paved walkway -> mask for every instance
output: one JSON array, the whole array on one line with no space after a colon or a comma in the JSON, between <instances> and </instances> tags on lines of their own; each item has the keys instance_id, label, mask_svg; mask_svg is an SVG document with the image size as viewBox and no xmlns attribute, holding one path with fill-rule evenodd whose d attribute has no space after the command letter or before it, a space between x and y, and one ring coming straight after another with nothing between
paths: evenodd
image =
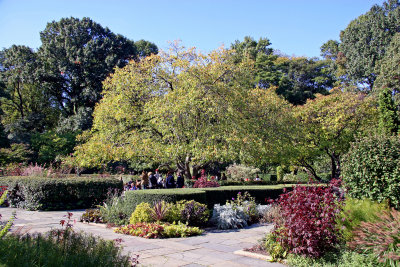
<instances>
[{"instance_id":1,"label":"paved walkway","mask_svg":"<svg viewBox=\"0 0 400 267\"><path fill-rule=\"evenodd\" d=\"M267 231L271 230L272 225L262 226L253 226L245 229L225 231L214 230L206 233L200 236L185 238L157 239L147 239L119 234L117 234L101 225L86 224L78 222L83 210L73 211L73 218L77 221L74 225L74 229L83 231L97 235L110 240L122 238L125 253L139 254L139 261L141 266L225 266L233 267L238 266L260 266L283 267L284 265L236 255L233 252L241 249L248 248L255 244ZM3 220L9 219L13 211L17 211L17 217L13 229L23 226L24 231L35 232L46 232L51 229L60 227L60 221L66 213L65 211L55 211L47 212L27 211L19 209L0 207L0 212L3 216Z\"/></svg>"}]
</instances>

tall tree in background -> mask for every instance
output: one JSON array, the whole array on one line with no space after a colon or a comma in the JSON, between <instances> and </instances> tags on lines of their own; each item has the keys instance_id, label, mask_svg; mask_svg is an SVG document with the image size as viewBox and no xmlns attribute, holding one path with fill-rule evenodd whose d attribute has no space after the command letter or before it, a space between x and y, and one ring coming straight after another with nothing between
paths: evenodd
<instances>
[{"instance_id":1,"label":"tall tree in background","mask_svg":"<svg viewBox=\"0 0 400 267\"><path fill-rule=\"evenodd\" d=\"M42 65L40 78L54 101L60 107L64 119L59 122L59 129L68 131L84 130L90 128L92 123L92 114L94 107L101 97L102 81L111 73L115 67L123 67L131 60L135 60L139 54L134 42L116 34L87 18L79 19L70 17L48 23L45 30L40 33L42 44L38 52ZM157 51L155 45L147 44L143 46L150 52ZM143 51L142 56L147 53Z\"/></svg>"},{"instance_id":2,"label":"tall tree in background","mask_svg":"<svg viewBox=\"0 0 400 267\"><path fill-rule=\"evenodd\" d=\"M3 85L1 98L2 122L5 127L11 141L28 143L30 135L35 132L41 132L52 127L56 124L58 117L58 113L50 101L49 96L40 84L36 74L39 63L36 53L30 47L13 45L13 46L0 52L0 62L1 66L0 75L0 79Z\"/></svg>"},{"instance_id":3,"label":"tall tree in background","mask_svg":"<svg viewBox=\"0 0 400 267\"><path fill-rule=\"evenodd\" d=\"M307 99L314 98L316 93L327 94L328 90L332 88L335 81L335 78L329 66L332 60L320 60L313 58L308 59L303 57L297 58L295 57L291 58L274 54L274 50L268 46L272 45L267 38L261 38L256 42L253 38L246 36L242 42L237 40L230 46L235 52L235 62L239 62L249 59L255 61L254 85L264 89L271 88L275 88L277 93L282 96L291 103L296 105L305 103Z\"/></svg>"},{"instance_id":4,"label":"tall tree in background","mask_svg":"<svg viewBox=\"0 0 400 267\"><path fill-rule=\"evenodd\" d=\"M326 95L333 86L335 82L335 78L334 75L329 67L329 60L319 60L315 58L295 57L292 58L280 57L275 62L275 63L279 72L283 73L279 81L276 91L278 95L282 95L286 100L295 105L301 105L306 103L307 99L313 99L316 94L321 94Z\"/></svg>"},{"instance_id":5,"label":"tall tree in background","mask_svg":"<svg viewBox=\"0 0 400 267\"><path fill-rule=\"evenodd\" d=\"M360 16L354 20L350 22L346 29L341 32L340 36L341 42L339 48L345 58L345 66L348 77L355 84L363 84L368 90L372 89L375 81L380 71L380 62L385 55L393 36L400 31L400 2L397 0L389 0L381 6L375 5L365 14Z\"/></svg>"},{"instance_id":6,"label":"tall tree in background","mask_svg":"<svg viewBox=\"0 0 400 267\"><path fill-rule=\"evenodd\" d=\"M253 37L246 36L243 41L236 40L231 46L231 47L235 52L234 56L235 62L241 62L249 59L254 61L256 66L256 70L254 74L254 82L255 86L262 88L267 88L278 83L281 76L281 73L277 71L276 67L274 63L278 56L273 54L273 49L269 47L271 45L270 41L266 38L261 38L257 41L252 38Z\"/></svg>"},{"instance_id":7,"label":"tall tree in background","mask_svg":"<svg viewBox=\"0 0 400 267\"><path fill-rule=\"evenodd\" d=\"M374 91L380 92L383 87L385 89L389 88L393 95L397 105L400 106L400 33L396 33L392 39L389 47L386 52L384 57L381 62L380 67L380 71L379 75L376 80L374 86Z\"/></svg>"}]
</instances>

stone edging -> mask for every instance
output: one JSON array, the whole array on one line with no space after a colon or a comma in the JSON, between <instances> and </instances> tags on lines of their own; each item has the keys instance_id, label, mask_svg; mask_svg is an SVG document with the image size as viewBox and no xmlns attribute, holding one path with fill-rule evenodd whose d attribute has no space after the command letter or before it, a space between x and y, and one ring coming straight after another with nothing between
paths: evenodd
<instances>
[{"instance_id":1,"label":"stone edging","mask_svg":"<svg viewBox=\"0 0 400 267\"><path fill-rule=\"evenodd\" d=\"M271 261L272 259L272 257L268 255L264 255L257 253L255 253L247 251L241 250L233 251L235 252L233 253L237 255L244 256L254 258L267 261Z\"/></svg>"}]
</instances>

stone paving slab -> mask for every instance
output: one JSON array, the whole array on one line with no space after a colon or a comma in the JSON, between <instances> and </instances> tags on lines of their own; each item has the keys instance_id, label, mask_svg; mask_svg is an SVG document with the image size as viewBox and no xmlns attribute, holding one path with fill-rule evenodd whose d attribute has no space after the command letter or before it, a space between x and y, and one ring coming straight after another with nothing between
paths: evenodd
<instances>
[{"instance_id":1,"label":"stone paving slab","mask_svg":"<svg viewBox=\"0 0 400 267\"><path fill-rule=\"evenodd\" d=\"M83 214L84 210L74 210L72 220L75 220L74 227L75 230L80 230L100 236L105 239L111 240L119 238L123 240L122 244L124 247L123 253L128 254L139 255L140 266L184 266L188 267L209 266L213 266L217 267L222 266L235 267L252 266L256 267L260 266L283 267L284 265L277 263L272 263L239 255L234 254L235 251L250 247L255 244L264 234L272 229L272 225L261 226L257 225L243 229L223 231L219 230L210 230L200 236L185 238L157 239L146 239L114 233L112 229L108 229L102 225L80 223L79 218ZM65 219L66 211L56 211L42 212L0 207L0 212L3 216L3 220L7 220L11 216L14 211L17 213L15 222L14 231L19 226L23 227L24 231L33 232L39 232L43 233L55 228L61 228L60 220Z\"/></svg>"}]
</instances>

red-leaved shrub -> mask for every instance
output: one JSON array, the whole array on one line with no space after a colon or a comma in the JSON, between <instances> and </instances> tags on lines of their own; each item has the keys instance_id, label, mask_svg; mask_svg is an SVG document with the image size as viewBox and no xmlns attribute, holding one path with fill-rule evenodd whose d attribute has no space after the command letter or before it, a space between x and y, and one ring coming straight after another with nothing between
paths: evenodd
<instances>
[{"instance_id":1,"label":"red-leaved shrub","mask_svg":"<svg viewBox=\"0 0 400 267\"><path fill-rule=\"evenodd\" d=\"M208 181L206 177L202 177L195 181L193 188L199 188L214 187L218 187L220 186L218 182L214 181Z\"/></svg>"},{"instance_id":2,"label":"red-leaved shrub","mask_svg":"<svg viewBox=\"0 0 400 267\"><path fill-rule=\"evenodd\" d=\"M341 201L335 194L331 186L326 187L318 186L297 186L290 192L282 194L278 200L279 207L283 220L275 221L275 225L274 232L277 236L277 240L282 246L286 250L291 253L316 258L321 256L328 251L334 250L340 239L340 231L338 231L335 220L341 209Z\"/></svg>"}]
</instances>

